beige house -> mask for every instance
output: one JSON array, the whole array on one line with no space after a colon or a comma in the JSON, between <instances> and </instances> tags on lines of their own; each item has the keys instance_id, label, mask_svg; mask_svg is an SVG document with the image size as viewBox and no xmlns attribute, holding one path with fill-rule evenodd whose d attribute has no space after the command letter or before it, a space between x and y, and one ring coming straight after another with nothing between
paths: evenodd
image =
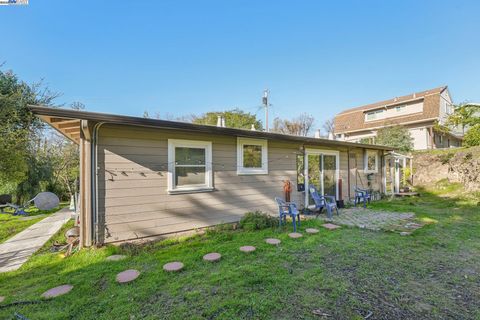
<instances>
[{"instance_id":1,"label":"beige house","mask_svg":"<svg viewBox=\"0 0 480 320\"><path fill-rule=\"evenodd\" d=\"M461 146L461 133L441 134L435 132L434 127L436 122L443 124L449 114L453 113L453 103L447 86L441 87L424 91L346 110L335 116L335 138L342 141L357 142L374 142L378 130L387 126L402 125L408 128L412 137L415 150L457 147Z\"/></svg>"},{"instance_id":2,"label":"beige house","mask_svg":"<svg viewBox=\"0 0 480 320\"><path fill-rule=\"evenodd\" d=\"M312 204L305 186L315 184L323 193L335 196L338 201L352 198L355 185L385 192L384 157L389 148L338 141L212 126L70 110L39 107L31 107L32 112L80 146L81 167L80 208L81 243L86 246L157 236L165 236L222 223L238 221L246 211L259 210L276 214L275 196L284 196L283 185L286 180L292 181L292 198L301 208Z\"/></svg>"}]
</instances>

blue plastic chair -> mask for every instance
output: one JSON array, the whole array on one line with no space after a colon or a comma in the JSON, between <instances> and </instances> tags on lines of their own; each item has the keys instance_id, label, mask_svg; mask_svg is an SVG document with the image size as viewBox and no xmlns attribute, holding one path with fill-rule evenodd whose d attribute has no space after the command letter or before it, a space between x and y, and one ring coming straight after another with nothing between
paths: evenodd
<instances>
[{"instance_id":1,"label":"blue plastic chair","mask_svg":"<svg viewBox=\"0 0 480 320\"><path fill-rule=\"evenodd\" d=\"M282 220L285 224L286 222L286 217L289 216L291 217L293 222L294 232L296 232L296 221L298 221L299 226L300 224L300 212L297 208L296 204L292 202L287 202L282 199L278 197L275 197L275 201L277 202L279 213L279 226L282 226Z\"/></svg>"},{"instance_id":2,"label":"blue plastic chair","mask_svg":"<svg viewBox=\"0 0 480 320\"><path fill-rule=\"evenodd\" d=\"M309 188L310 194L315 204L315 208L320 214L322 210L324 208L326 208L327 212L327 218L332 220L333 216L333 210L335 209L337 215L339 214L335 197L333 196L324 195L320 195L315 187L316 186L310 185Z\"/></svg>"},{"instance_id":3,"label":"blue plastic chair","mask_svg":"<svg viewBox=\"0 0 480 320\"><path fill-rule=\"evenodd\" d=\"M372 196L369 190L365 189L360 189L362 188L355 187L354 190L355 191L354 204L355 208L359 202L360 203L363 202L363 207L366 208L367 202L370 203Z\"/></svg>"}]
</instances>

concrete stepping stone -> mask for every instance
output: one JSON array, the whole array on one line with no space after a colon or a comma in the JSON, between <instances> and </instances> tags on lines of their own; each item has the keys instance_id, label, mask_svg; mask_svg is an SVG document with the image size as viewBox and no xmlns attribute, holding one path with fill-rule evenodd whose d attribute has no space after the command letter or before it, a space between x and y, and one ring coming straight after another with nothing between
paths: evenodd
<instances>
[{"instance_id":1,"label":"concrete stepping stone","mask_svg":"<svg viewBox=\"0 0 480 320\"><path fill-rule=\"evenodd\" d=\"M214 252L213 253L209 253L203 256L203 260L210 262L215 262L220 260L221 258L221 254Z\"/></svg>"},{"instance_id":2,"label":"concrete stepping stone","mask_svg":"<svg viewBox=\"0 0 480 320\"><path fill-rule=\"evenodd\" d=\"M125 259L128 256L122 255L115 254L115 255L108 256L106 259L108 261L117 261Z\"/></svg>"},{"instance_id":3,"label":"concrete stepping stone","mask_svg":"<svg viewBox=\"0 0 480 320\"><path fill-rule=\"evenodd\" d=\"M315 234L319 232L319 230L315 228L307 228L305 231L310 234Z\"/></svg>"},{"instance_id":4,"label":"concrete stepping stone","mask_svg":"<svg viewBox=\"0 0 480 320\"><path fill-rule=\"evenodd\" d=\"M129 269L129 270L124 271L117 274L116 279L117 282L120 283L127 283L132 281L136 279L140 274L141 273L137 270L133 269Z\"/></svg>"},{"instance_id":5,"label":"concrete stepping stone","mask_svg":"<svg viewBox=\"0 0 480 320\"><path fill-rule=\"evenodd\" d=\"M281 240L274 238L269 238L264 241L267 243L273 245L277 245L281 243Z\"/></svg>"},{"instance_id":6,"label":"concrete stepping stone","mask_svg":"<svg viewBox=\"0 0 480 320\"><path fill-rule=\"evenodd\" d=\"M74 286L70 285L61 285L48 290L41 295L44 298L53 298L62 295L66 294L72 290Z\"/></svg>"},{"instance_id":7,"label":"concrete stepping stone","mask_svg":"<svg viewBox=\"0 0 480 320\"><path fill-rule=\"evenodd\" d=\"M294 233L290 233L287 235L291 238L295 238L293 239L300 238L303 236L302 234L297 232L292 232Z\"/></svg>"},{"instance_id":8,"label":"concrete stepping stone","mask_svg":"<svg viewBox=\"0 0 480 320\"><path fill-rule=\"evenodd\" d=\"M322 226L329 230L334 230L338 228L340 228L340 226L330 223L325 223L327 224L323 224Z\"/></svg>"},{"instance_id":9,"label":"concrete stepping stone","mask_svg":"<svg viewBox=\"0 0 480 320\"><path fill-rule=\"evenodd\" d=\"M0 296L0 303L2 303L5 299L5 297L4 296Z\"/></svg>"},{"instance_id":10,"label":"concrete stepping stone","mask_svg":"<svg viewBox=\"0 0 480 320\"><path fill-rule=\"evenodd\" d=\"M241 248L240 246L240 251L245 252L252 252L256 250L257 249L253 246L242 246Z\"/></svg>"},{"instance_id":11,"label":"concrete stepping stone","mask_svg":"<svg viewBox=\"0 0 480 320\"><path fill-rule=\"evenodd\" d=\"M180 262L170 262L172 263L168 263L163 266L163 269L168 272L176 272L182 270L184 266L184 264Z\"/></svg>"}]
</instances>

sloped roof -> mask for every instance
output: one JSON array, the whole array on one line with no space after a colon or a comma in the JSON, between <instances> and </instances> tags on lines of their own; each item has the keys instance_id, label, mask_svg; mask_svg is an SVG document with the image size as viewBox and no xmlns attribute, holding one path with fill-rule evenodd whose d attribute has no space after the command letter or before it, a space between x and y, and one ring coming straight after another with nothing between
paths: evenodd
<instances>
[{"instance_id":1,"label":"sloped roof","mask_svg":"<svg viewBox=\"0 0 480 320\"><path fill-rule=\"evenodd\" d=\"M344 110L338 114L340 115L352 112L373 110L379 108L406 102L407 101L413 101L417 99L421 99L428 95L433 94L441 93L447 89L447 85L431 89L410 94L381 101L370 104L365 105Z\"/></svg>"},{"instance_id":2,"label":"sloped roof","mask_svg":"<svg viewBox=\"0 0 480 320\"><path fill-rule=\"evenodd\" d=\"M183 130L187 131L226 135L242 137L261 138L265 139L289 141L294 141L306 144L315 145L355 147L383 150L392 150L392 148L387 146L355 143L317 138L282 134L269 132L248 130L242 129L195 124L182 122L153 119L111 114L91 112L40 106L29 106L30 110L36 115L70 139L78 143L80 139L80 130L81 120L86 120L94 123L99 122L158 128ZM75 136L70 135L73 131ZM64 126L60 125L65 122ZM64 128L68 128L67 132Z\"/></svg>"}]
</instances>

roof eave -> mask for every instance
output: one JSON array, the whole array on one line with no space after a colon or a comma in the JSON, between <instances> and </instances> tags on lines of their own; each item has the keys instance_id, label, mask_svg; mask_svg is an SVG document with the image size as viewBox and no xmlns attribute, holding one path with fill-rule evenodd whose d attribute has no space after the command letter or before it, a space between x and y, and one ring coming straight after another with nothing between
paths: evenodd
<instances>
[{"instance_id":1,"label":"roof eave","mask_svg":"<svg viewBox=\"0 0 480 320\"><path fill-rule=\"evenodd\" d=\"M387 146L362 144L317 138L289 135L260 131L202 125L180 122L162 120L110 114L65 109L31 105L29 108L35 115L55 117L70 119L85 120L98 122L160 128L167 129L175 129L199 132L247 137L301 142L305 144L317 144L337 146L365 148L383 150L392 150L392 148Z\"/></svg>"}]
</instances>

